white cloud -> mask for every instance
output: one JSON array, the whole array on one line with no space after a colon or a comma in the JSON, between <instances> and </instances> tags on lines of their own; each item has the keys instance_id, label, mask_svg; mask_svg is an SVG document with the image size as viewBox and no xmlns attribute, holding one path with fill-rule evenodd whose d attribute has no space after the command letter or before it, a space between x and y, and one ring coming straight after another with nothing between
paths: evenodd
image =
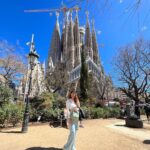
<instances>
[{"instance_id":1,"label":"white cloud","mask_svg":"<svg viewBox=\"0 0 150 150\"><path fill-rule=\"evenodd\" d=\"M99 35L103 32L100 30L98 30L97 33Z\"/></svg>"},{"instance_id":2,"label":"white cloud","mask_svg":"<svg viewBox=\"0 0 150 150\"><path fill-rule=\"evenodd\" d=\"M123 3L124 0L119 0L119 3Z\"/></svg>"},{"instance_id":3,"label":"white cloud","mask_svg":"<svg viewBox=\"0 0 150 150\"><path fill-rule=\"evenodd\" d=\"M144 31L148 29L148 27L146 26L142 26L141 29L141 31Z\"/></svg>"}]
</instances>

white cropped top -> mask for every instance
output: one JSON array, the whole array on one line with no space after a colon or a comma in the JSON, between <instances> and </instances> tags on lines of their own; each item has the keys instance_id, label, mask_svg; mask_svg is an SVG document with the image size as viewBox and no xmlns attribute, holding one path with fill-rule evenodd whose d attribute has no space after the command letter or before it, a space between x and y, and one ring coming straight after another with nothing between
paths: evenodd
<instances>
[{"instance_id":1,"label":"white cropped top","mask_svg":"<svg viewBox=\"0 0 150 150\"><path fill-rule=\"evenodd\" d=\"M74 107L78 107L77 106L73 100L72 99L68 99L66 102L67 114L67 118L70 118L70 109L71 111Z\"/></svg>"}]
</instances>

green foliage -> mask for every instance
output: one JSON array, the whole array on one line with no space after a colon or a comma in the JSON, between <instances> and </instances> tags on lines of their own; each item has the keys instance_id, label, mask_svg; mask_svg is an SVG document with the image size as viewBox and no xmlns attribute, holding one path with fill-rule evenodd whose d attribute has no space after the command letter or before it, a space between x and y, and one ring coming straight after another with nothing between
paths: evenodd
<instances>
[{"instance_id":1,"label":"green foliage","mask_svg":"<svg viewBox=\"0 0 150 150\"><path fill-rule=\"evenodd\" d=\"M97 93L95 93L96 89L95 89L96 87L96 83L94 82L93 73L89 73L88 79L89 83L88 92L88 98L92 100L92 99L96 98Z\"/></svg>"},{"instance_id":2,"label":"green foliage","mask_svg":"<svg viewBox=\"0 0 150 150\"><path fill-rule=\"evenodd\" d=\"M14 127L19 123L22 121L23 117L23 111L22 107L19 106L14 104L12 104L8 107L10 107L10 113L9 124L10 122L13 126Z\"/></svg>"},{"instance_id":3,"label":"green foliage","mask_svg":"<svg viewBox=\"0 0 150 150\"><path fill-rule=\"evenodd\" d=\"M81 100L86 101L86 100L88 97L88 90L89 85L88 81L89 83L88 78L88 70L86 62L86 59L84 55L84 53L82 50L81 57L81 64L80 79L80 94Z\"/></svg>"},{"instance_id":4,"label":"green foliage","mask_svg":"<svg viewBox=\"0 0 150 150\"><path fill-rule=\"evenodd\" d=\"M30 98L31 109L34 108L36 108L36 110L40 110L48 108L53 107L53 105L54 97L52 93L47 92L43 92L40 96L37 96L31 99Z\"/></svg>"},{"instance_id":5,"label":"green foliage","mask_svg":"<svg viewBox=\"0 0 150 150\"><path fill-rule=\"evenodd\" d=\"M6 111L4 109L0 108L0 125L3 127L5 125L6 119Z\"/></svg>"},{"instance_id":6,"label":"green foliage","mask_svg":"<svg viewBox=\"0 0 150 150\"><path fill-rule=\"evenodd\" d=\"M23 115L23 109L22 107L15 104L9 104L5 105L6 106L0 108L0 126L4 127L8 125L9 124L13 124L11 125L15 126L22 121Z\"/></svg>"},{"instance_id":7,"label":"green foliage","mask_svg":"<svg viewBox=\"0 0 150 150\"><path fill-rule=\"evenodd\" d=\"M64 108L66 107L66 98L61 96L62 95L60 95L56 93L52 94L54 95L53 107L54 109L57 108L61 108L59 109Z\"/></svg>"},{"instance_id":8,"label":"green foliage","mask_svg":"<svg viewBox=\"0 0 150 150\"><path fill-rule=\"evenodd\" d=\"M53 120L57 120L58 114L58 109L47 109L49 110L44 110L42 116L42 121L48 121Z\"/></svg>"},{"instance_id":9,"label":"green foliage","mask_svg":"<svg viewBox=\"0 0 150 150\"><path fill-rule=\"evenodd\" d=\"M120 101L119 98L114 98L113 101L119 102Z\"/></svg>"},{"instance_id":10,"label":"green foliage","mask_svg":"<svg viewBox=\"0 0 150 150\"><path fill-rule=\"evenodd\" d=\"M12 100L13 100L13 91L9 88L8 87L1 84L0 85L0 107L2 107L7 104Z\"/></svg>"},{"instance_id":11,"label":"green foliage","mask_svg":"<svg viewBox=\"0 0 150 150\"><path fill-rule=\"evenodd\" d=\"M56 93L45 92L41 94L41 95L30 100L30 121L37 121L38 116L41 116L41 121L47 121L52 120L57 118L58 114L58 109L65 108L65 98L61 97L60 95Z\"/></svg>"},{"instance_id":12,"label":"green foliage","mask_svg":"<svg viewBox=\"0 0 150 150\"><path fill-rule=\"evenodd\" d=\"M112 108L108 107L101 108L99 107L100 108L90 107L86 108L88 107L84 107L82 108L85 114L85 118L89 119L88 118L95 119L104 118L102 119L117 117L115 118L119 117L120 109L117 107Z\"/></svg>"}]
</instances>

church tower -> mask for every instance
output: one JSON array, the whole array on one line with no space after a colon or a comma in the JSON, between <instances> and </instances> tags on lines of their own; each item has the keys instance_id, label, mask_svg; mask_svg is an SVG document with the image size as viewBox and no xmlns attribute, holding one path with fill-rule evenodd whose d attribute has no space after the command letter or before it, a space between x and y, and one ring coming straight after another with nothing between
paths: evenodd
<instances>
[{"instance_id":1,"label":"church tower","mask_svg":"<svg viewBox=\"0 0 150 150\"><path fill-rule=\"evenodd\" d=\"M74 62L75 64L74 57L74 53L75 49L74 44L74 31L73 33L74 26L72 18L72 11L70 11L70 17L69 28L67 42L67 61L66 62L67 66L67 70L70 72L74 67Z\"/></svg>"},{"instance_id":2,"label":"church tower","mask_svg":"<svg viewBox=\"0 0 150 150\"><path fill-rule=\"evenodd\" d=\"M96 36L96 34L94 24L94 19L92 22L92 42L93 56L93 60L95 64L99 65L100 62L99 61L98 46Z\"/></svg>"},{"instance_id":3,"label":"church tower","mask_svg":"<svg viewBox=\"0 0 150 150\"><path fill-rule=\"evenodd\" d=\"M60 14L56 13L56 17L57 17L55 28L52 36L52 40L51 42L49 54L48 59L48 63L49 65L50 58L51 56L53 63L54 67L59 60L60 62L61 56L61 45L60 34L59 19L59 15Z\"/></svg>"},{"instance_id":4,"label":"church tower","mask_svg":"<svg viewBox=\"0 0 150 150\"><path fill-rule=\"evenodd\" d=\"M80 41L80 32L79 25L78 14L78 10L76 10L75 24L74 27L74 41L75 49L74 54L75 52L74 56L75 62L75 67L79 65L81 63L81 59L80 44L81 44Z\"/></svg>"},{"instance_id":5,"label":"church tower","mask_svg":"<svg viewBox=\"0 0 150 150\"><path fill-rule=\"evenodd\" d=\"M86 25L85 38L85 43L84 52L87 59L90 58L93 60L93 56L92 43L92 39L91 35L90 28L89 18L88 17L89 13L88 12L86 13L87 17Z\"/></svg>"},{"instance_id":6,"label":"church tower","mask_svg":"<svg viewBox=\"0 0 150 150\"><path fill-rule=\"evenodd\" d=\"M62 52L63 62L66 62L68 60L67 55L67 51L68 47L67 43L68 39L68 33L69 27L68 20L68 16L66 12L65 15L65 20L63 29L62 33L61 46Z\"/></svg>"}]
</instances>

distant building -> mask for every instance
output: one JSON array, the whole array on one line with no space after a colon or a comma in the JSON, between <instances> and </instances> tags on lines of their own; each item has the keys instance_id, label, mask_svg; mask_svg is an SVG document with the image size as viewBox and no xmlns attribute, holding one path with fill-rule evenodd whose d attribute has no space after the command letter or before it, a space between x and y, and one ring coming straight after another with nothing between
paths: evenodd
<instances>
[{"instance_id":1,"label":"distant building","mask_svg":"<svg viewBox=\"0 0 150 150\"><path fill-rule=\"evenodd\" d=\"M42 92L46 90L44 79L45 77L45 64L41 64L38 59L39 58L36 58L35 63L34 70L33 68L32 75L32 80L31 84L30 95L28 96L33 97L40 95ZM31 72L30 68L30 64L28 62L28 68L27 72L23 78L20 82L19 86L18 87L18 99L20 99L24 98L28 91L29 86L29 82L30 70ZM34 38L33 41L32 40L31 44L34 45Z\"/></svg>"},{"instance_id":2,"label":"distant building","mask_svg":"<svg viewBox=\"0 0 150 150\"><path fill-rule=\"evenodd\" d=\"M127 100L128 98L125 93L124 93L118 88L114 88L113 97L113 99L117 99L116 98L120 100Z\"/></svg>"}]
</instances>

